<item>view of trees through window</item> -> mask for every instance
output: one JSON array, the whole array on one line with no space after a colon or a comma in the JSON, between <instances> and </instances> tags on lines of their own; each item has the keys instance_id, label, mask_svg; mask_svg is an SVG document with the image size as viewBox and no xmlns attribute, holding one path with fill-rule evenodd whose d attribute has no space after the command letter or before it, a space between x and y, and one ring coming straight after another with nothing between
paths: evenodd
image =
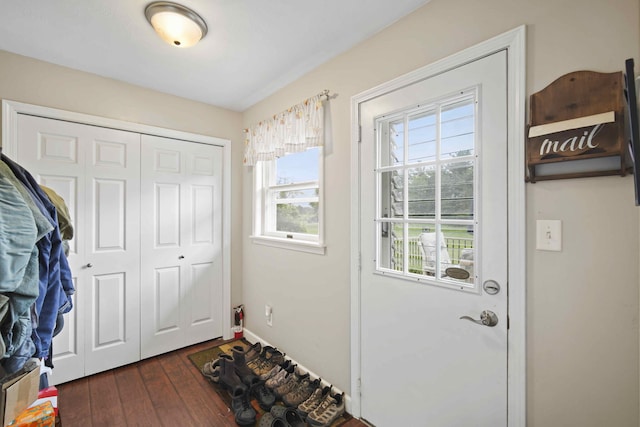
<instances>
[{"instance_id":1,"label":"view of trees through window","mask_svg":"<svg viewBox=\"0 0 640 427\"><path fill-rule=\"evenodd\" d=\"M273 201L275 206L275 223L276 231L282 232L318 235L319 229L319 148L313 148L303 152L288 154L276 160L275 184L272 188Z\"/></svg>"}]
</instances>

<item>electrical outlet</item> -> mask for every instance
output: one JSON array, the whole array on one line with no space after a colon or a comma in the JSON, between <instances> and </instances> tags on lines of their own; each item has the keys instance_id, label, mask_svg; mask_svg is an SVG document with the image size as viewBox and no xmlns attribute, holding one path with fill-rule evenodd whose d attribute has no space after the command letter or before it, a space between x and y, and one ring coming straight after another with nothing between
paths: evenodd
<instances>
[{"instance_id":1,"label":"electrical outlet","mask_svg":"<svg viewBox=\"0 0 640 427\"><path fill-rule=\"evenodd\" d=\"M272 326L272 307L269 305L265 305L265 312L266 322L268 326Z\"/></svg>"},{"instance_id":2,"label":"electrical outlet","mask_svg":"<svg viewBox=\"0 0 640 427\"><path fill-rule=\"evenodd\" d=\"M537 220L536 225L536 247L538 250L553 251L562 251L562 224L560 220Z\"/></svg>"}]
</instances>

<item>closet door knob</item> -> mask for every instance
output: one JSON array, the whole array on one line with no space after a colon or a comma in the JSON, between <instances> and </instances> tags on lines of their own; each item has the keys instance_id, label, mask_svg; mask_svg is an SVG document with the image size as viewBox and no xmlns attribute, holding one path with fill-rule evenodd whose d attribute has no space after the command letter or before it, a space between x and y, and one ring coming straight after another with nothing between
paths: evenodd
<instances>
[{"instance_id":1,"label":"closet door knob","mask_svg":"<svg viewBox=\"0 0 640 427\"><path fill-rule=\"evenodd\" d=\"M87 263L85 267L87 268L91 268L93 267L92 263Z\"/></svg>"},{"instance_id":2,"label":"closet door knob","mask_svg":"<svg viewBox=\"0 0 640 427\"><path fill-rule=\"evenodd\" d=\"M184 255L181 255L177 258L180 259L184 259L185 258Z\"/></svg>"}]
</instances>

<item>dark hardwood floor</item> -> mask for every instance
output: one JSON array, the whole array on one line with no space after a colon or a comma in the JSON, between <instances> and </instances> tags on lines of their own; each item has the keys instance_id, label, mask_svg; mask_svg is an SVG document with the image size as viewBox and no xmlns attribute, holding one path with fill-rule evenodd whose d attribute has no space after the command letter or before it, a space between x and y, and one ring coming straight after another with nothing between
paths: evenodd
<instances>
[{"instance_id":1,"label":"dark hardwood floor","mask_svg":"<svg viewBox=\"0 0 640 427\"><path fill-rule=\"evenodd\" d=\"M191 362L187 356L198 351L220 344L222 340L216 340L189 347L85 378L59 385L58 407L62 427L87 427L158 426L173 427L236 426L234 416L215 389ZM365 427L363 423L355 419L351 419L340 427Z\"/></svg>"}]
</instances>

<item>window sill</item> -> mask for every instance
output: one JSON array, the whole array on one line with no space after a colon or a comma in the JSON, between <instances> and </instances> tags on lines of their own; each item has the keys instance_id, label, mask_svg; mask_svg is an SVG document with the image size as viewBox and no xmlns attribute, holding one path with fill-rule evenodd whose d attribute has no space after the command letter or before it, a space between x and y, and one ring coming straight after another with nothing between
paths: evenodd
<instances>
[{"instance_id":1,"label":"window sill","mask_svg":"<svg viewBox=\"0 0 640 427\"><path fill-rule=\"evenodd\" d=\"M325 255L326 246L319 243L288 239L284 239L280 238L263 236L250 236L253 243L268 246L297 251L321 255Z\"/></svg>"}]
</instances>

